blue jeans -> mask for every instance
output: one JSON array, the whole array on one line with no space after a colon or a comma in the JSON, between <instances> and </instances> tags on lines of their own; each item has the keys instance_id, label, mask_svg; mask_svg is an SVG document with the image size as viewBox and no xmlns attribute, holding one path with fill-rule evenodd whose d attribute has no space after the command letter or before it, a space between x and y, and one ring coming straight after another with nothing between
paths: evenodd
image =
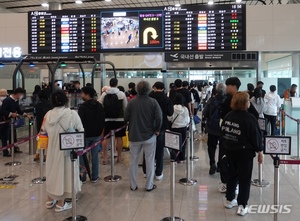
<instances>
[{"instance_id":1,"label":"blue jeans","mask_svg":"<svg viewBox=\"0 0 300 221\"><path fill-rule=\"evenodd\" d=\"M100 144L99 144L93 148L89 151L91 151L92 163L92 180L94 180L98 179L99 175L99 161L98 152ZM86 147L88 147L97 142L101 139L100 135L99 137L96 137L86 138ZM83 157L81 155L80 157L80 165L85 166L84 163ZM84 172L83 176L82 174L82 179L83 181L86 180L86 172Z\"/></svg>"}]
</instances>

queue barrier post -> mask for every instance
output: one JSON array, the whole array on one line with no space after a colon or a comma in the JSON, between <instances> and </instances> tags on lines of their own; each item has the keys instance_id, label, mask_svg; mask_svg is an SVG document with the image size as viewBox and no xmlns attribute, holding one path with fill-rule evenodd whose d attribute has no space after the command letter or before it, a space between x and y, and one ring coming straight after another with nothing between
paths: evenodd
<instances>
[{"instance_id":1,"label":"queue barrier post","mask_svg":"<svg viewBox=\"0 0 300 221\"><path fill-rule=\"evenodd\" d=\"M76 162L78 158L77 152L74 150L72 150L70 154L71 162L72 160L72 217L67 217L69 218L64 219L64 221L86 221L87 219L85 216L77 215L77 205L76 198L75 181L75 171L77 166Z\"/></svg>"},{"instance_id":2,"label":"queue barrier post","mask_svg":"<svg viewBox=\"0 0 300 221\"><path fill-rule=\"evenodd\" d=\"M191 186L196 184L197 182L198 181L192 178L191 177L190 159L191 152L190 141L190 133L188 130L187 135L187 137L186 142L187 140L187 144L186 147L187 145L186 151L187 149L186 167L186 178L183 178L179 180L179 183L186 186Z\"/></svg>"},{"instance_id":3,"label":"queue barrier post","mask_svg":"<svg viewBox=\"0 0 300 221\"><path fill-rule=\"evenodd\" d=\"M34 139L30 139L29 142L29 155L34 155L36 152L37 147L37 143ZM36 134L36 121L34 120L29 120L29 137L31 137Z\"/></svg>"},{"instance_id":4,"label":"queue barrier post","mask_svg":"<svg viewBox=\"0 0 300 221\"><path fill-rule=\"evenodd\" d=\"M273 162L274 166L274 205L279 205L279 173L280 159L277 154L275 158L274 156ZM274 221L278 221L278 210L277 213L274 213Z\"/></svg>"},{"instance_id":5,"label":"queue barrier post","mask_svg":"<svg viewBox=\"0 0 300 221\"><path fill-rule=\"evenodd\" d=\"M21 165L21 162L17 161L14 160L14 154L15 156L14 150L14 146L12 146L11 151L11 162L6 163L5 166L16 166ZM10 128L11 132L10 130L11 134L11 144L14 144L14 119L11 120Z\"/></svg>"},{"instance_id":6,"label":"queue barrier post","mask_svg":"<svg viewBox=\"0 0 300 221\"><path fill-rule=\"evenodd\" d=\"M266 187L270 185L270 183L266 180L263 179L263 165L259 163L258 164L258 179L255 179L252 181L252 185L258 187Z\"/></svg>"},{"instance_id":7,"label":"queue barrier post","mask_svg":"<svg viewBox=\"0 0 300 221\"><path fill-rule=\"evenodd\" d=\"M162 221L185 221L179 217L176 217L175 214L175 172L176 172L175 168L176 162L173 160L171 160L170 173L170 217L166 217L161 220Z\"/></svg>"},{"instance_id":8,"label":"queue barrier post","mask_svg":"<svg viewBox=\"0 0 300 221\"><path fill-rule=\"evenodd\" d=\"M111 130L111 175L108 176L104 178L104 181L109 182L117 182L123 179L122 178L122 177L118 175L115 175L114 170L114 158L115 142L115 134L114 130Z\"/></svg>"},{"instance_id":9,"label":"queue barrier post","mask_svg":"<svg viewBox=\"0 0 300 221\"><path fill-rule=\"evenodd\" d=\"M299 148L300 142L300 119L297 119L297 154L296 156L292 156L291 158L296 160L299 159L300 159L300 146Z\"/></svg>"},{"instance_id":10,"label":"queue barrier post","mask_svg":"<svg viewBox=\"0 0 300 221\"><path fill-rule=\"evenodd\" d=\"M190 133L190 143L191 153L190 160L193 161L198 161L199 159L199 157L194 156L194 136L193 125L192 123L194 119L193 118L192 116L190 120L190 125L189 129Z\"/></svg>"},{"instance_id":11,"label":"queue barrier post","mask_svg":"<svg viewBox=\"0 0 300 221\"><path fill-rule=\"evenodd\" d=\"M40 175L39 177L32 180L32 183L35 184L42 184L46 181L46 177L43 176L43 163L44 155L44 151L42 148L40 151Z\"/></svg>"}]
</instances>

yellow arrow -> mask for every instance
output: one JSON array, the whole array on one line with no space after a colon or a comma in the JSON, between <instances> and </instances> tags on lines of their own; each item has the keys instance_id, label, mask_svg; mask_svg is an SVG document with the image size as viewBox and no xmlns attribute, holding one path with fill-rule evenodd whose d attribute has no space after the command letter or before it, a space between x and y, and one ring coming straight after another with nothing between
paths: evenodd
<instances>
[{"instance_id":1,"label":"yellow arrow","mask_svg":"<svg viewBox=\"0 0 300 221\"><path fill-rule=\"evenodd\" d=\"M150 32L152 33L151 37L152 39L156 39L158 37L157 32L155 29L156 28L150 27L149 27L145 29L143 33L143 44L148 44L148 33Z\"/></svg>"}]
</instances>

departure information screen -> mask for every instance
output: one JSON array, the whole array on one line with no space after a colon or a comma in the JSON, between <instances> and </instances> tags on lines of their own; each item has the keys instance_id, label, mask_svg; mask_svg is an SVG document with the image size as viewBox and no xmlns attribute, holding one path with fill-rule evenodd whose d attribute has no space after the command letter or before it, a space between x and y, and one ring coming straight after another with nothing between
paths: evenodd
<instances>
[{"instance_id":1,"label":"departure information screen","mask_svg":"<svg viewBox=\"0 0 300 221\"><path fill-rule=\"evenodd\" d=\"M100 52L100 15L99 11L87 10L83 10L81 11L41 11L29 12L29 53L34 54L70 53L93 53Z\"/></svg>"},{"instance_id":2,"label":"departure information screen","mask_svg":"<svg viewBox=\"0 0 300 221\"><path fill-rule=\"evenodd\" d=\"M180 7L165 7L165 51L221 51L225 50L229 51L234 50L246 50L246 9L244 5L235 4L233 5L214 5L212 6L208 5Z\"/></svg>"}]
</instances>

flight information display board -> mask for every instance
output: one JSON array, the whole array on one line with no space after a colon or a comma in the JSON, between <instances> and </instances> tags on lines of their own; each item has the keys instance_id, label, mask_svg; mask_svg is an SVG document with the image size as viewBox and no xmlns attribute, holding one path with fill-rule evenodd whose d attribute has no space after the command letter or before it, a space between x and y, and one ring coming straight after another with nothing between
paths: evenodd
<instances>
[{"instance_id":1,"label":"flight information display board","mask_svg":"<svg viewBox=\"0 0 300 221\"><path fill-rule=\"evenodd\" d=\"M64 53L93 53L100 52L100 15L99 11L89 10L75 11L39 11L29 12L28 16L29 22L29 54L41 54Z\"/></svg>"},{"instance_id":2,"label":"flight information display board","mask_svg":"<svg viewBox=\"0 0 300 221\"><path fill-rule=\"evenodd\" d=\"M101 47L102 51L140 51L148 49L163 50L164 43L163 22L163 10L125 10L123 11L105 11L101 12Z\"/></svg>"},{"instance_id":3,"label":"flight information display board","mask_svg":"<svg viewBox=\"0 0 300 221\"><path fill-rule=\"evenodd\" d=\"M236 50L246 50L246 5L235 4L233 5L208 5L180 7L167 7L164 9L165 13L165 51L221 51L225 50L229 51Z\"/></svg>"}]
</instances>

